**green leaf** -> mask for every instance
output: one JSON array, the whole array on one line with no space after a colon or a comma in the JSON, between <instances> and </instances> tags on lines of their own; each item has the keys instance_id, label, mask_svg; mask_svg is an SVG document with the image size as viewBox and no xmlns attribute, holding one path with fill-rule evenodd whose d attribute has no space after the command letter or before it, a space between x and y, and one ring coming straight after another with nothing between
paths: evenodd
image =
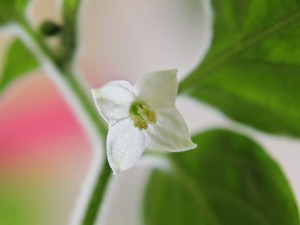
<instances>
[{"instance_id":1,"label":"green leaf","mask_svg":"<svg viewBox=\"0 0 300 225\"><path fill-rule=\"evenodd\" d=\"M6 55L5 61L3 67L2 75L0 77L0 92L4 90L7 87L15 80L25 75L29 72L35 69L40 65L35 57L19 39L14 39L16 40L13 40L8 49Z\"/></svg>"},{"instance_id":2,"label":"green leaf","mask_svg":"<svg viewBox=\"0 0 300 225\"><path fill-rule=\"evenodd\" d=\"M79 11L81 0L64 0L62 4L62 14L64 21L64 27L62 35L62 39L64 48L64 52L62 58L63 58L65 62L69 63L73 58L77 45L77 31Z\"/></svg>"},{"instance_id":3,"label":"green leaf","mask_svg":"<svg viewBox=\"0 0 300 225\"><path fill-rule=\"evenodd\" d=\"M38 187L26 187L14 184L8 182L4 183L2 179L0 186L0 224L7 225L18 225L16 224L29 225L38 224L39 216L41 210L38 208L42 205L39 201L41 200L36 197L36 192L38 191Z\"/></svg>"},{"instance_id":4,"label":"green leaf","mask_svg":"<svg viewBox=\"0 0 300 225\"><path fill-rule=\"evenodd\" d=\"M300 87L300 0L288 0L284 1L278 0L245 0L241 1L229 0L212 0L212 6L214 10L214 36L209 52L204 60L180 85L181 92L212 105L216 107L233 119L270 133L290 135L300 138Z\"/></svg>"},{"instance_id":5,"label":"green leaf","mask_svg":"<svg viewBox=\"0 0 300 225\"><path fill-rule=\"evenodd\" d=\"M145 225L181 225L185 224L198 225L287 225L299 225L299 215L295 200L288 184L280 168L264 151L261 147L247 137L225 130L211 130L196 136L193 140L198 144L199 148L187 152L168 155L172 166L170 170L163 171L156 169L153 173L145 193L144 209Z\"/></svg>"},{"instance_id":6,"label":"green leaf","mask_svg":"<svg viewBox=\"0 0 300 225\"><path fill-rule=\"evenodd\" d=\"M9 22L18 20L23 17L24 12L27 6L30 1L28 0L0 0L0 25L3 25Z\"/></svg>"}]
</instances>

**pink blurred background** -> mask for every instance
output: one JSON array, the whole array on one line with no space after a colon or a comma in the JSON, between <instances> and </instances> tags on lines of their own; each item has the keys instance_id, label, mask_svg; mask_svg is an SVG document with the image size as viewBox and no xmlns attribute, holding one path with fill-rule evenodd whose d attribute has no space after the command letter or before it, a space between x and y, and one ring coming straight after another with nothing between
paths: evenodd
<instances>
[{"instance_id":1,"label":"pink blurred background","mask_svg":"<svg viewBox=\"0 0 300 225\"><path fill-rule=\"evenodd\" d=\"M67 223L81 185L91 159L91 147L82 129L67 104L44 72L36 71L31 75L18 81L0 97L0 225L63 225ZM80 47L77 66L92 87L97 87L111 80L124 79L133 82L140 76L154 70L173 68L179 68L179 79L201 59L208 48L211 35L211 15L207 1L154 0L104 1L89 0L84 2L80 27ZM299 173L300 141L265 135L231 122L214 109L180 96L178 106L187 120L192 132L200 131L211 127L220 126L236 129L256 137L282 166L286 173L299 202L300 202L300 177ZM142 193L143 182L132 182L138 179L146 180L148 168L139 163L135 168L113 179L111 191L107 197L104 224L114 225L125 224L140 224L139 212L140 196L138 195L130 200L131 207L127 207L129 193ZM30 11L30 16L36 26L45 19L53 19L59 22L58 9L58 1L50 0L39 1L35 0ZM2 53L11 37L7 34L3 34L0 38L0 47ZM126 205L127 211L123 211Z\"/></svg>"}]
</instances>

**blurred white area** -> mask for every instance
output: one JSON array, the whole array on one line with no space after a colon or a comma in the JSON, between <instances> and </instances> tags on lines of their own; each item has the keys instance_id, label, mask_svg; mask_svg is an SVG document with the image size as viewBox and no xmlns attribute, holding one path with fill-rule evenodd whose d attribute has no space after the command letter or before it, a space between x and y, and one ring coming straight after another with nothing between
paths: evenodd
<instances>
[{"instance_id":1,"label":"blurred white area","mask_svg":"<svg viewBox=\"0 0 300 225\"><path fill-rule=\"evenodd\" d=\"M133 84L138 77L155 70L177 68L182 72L191 67L204 53L208 46L210 38L210 31L209 8L207 2L205 4L200 0L154 0L150 1L142 0L134 0L124 1L120 0L112 1L97 1L89 0L86 3L83 13L83 20L81 26L81 34L82 46L80 60L85 65L93 66L95 70L100 72L107 71L108 75L102 78L97 78L106 81L118 79L127 79Z\"/></svg>"},{"instance_id":2,"label":"blurred white area","mask_svg":"<svg viewBox=\"0 0 300 225\"><path fill-rule=\"evenodd\" d=\"M211 16L208 0L126 0L84 0L84 7L82 11L80 39L81 48L78 57L79 68L91 83L95 87L111 80L124 79L134 83L138 77L155 70L174 68L179 69L179 79L199 61L204 55L209 46L211 35ZM188 123L192 132L200 131L214 127L224 127L236 129L256 137L259 141L277 161L286 173L299 203L300 201L300 141L258 133L248 128L233 123L216 110L208 106L180 96L177 106ZM140 199L148 172L148 168L137 167L113 178L113 187L106 198L105 221L101 220L101 224L118 225L123 224L140 225L139 217L141 208ZM34 13L35 24L39 24L40 20L53 18L59 21L58 13L53 6L54 0L36 1Z\"/></svg>"}]
</instances>

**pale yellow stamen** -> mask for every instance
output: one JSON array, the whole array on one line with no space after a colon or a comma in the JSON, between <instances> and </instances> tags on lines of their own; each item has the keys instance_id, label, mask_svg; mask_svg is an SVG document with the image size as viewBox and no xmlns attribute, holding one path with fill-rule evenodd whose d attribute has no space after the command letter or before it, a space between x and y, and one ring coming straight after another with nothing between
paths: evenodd
<instances>
[{"instance_id":1,"label":"pale yellow stamen","mask_svg":"<svg viewBox=\"0 0 300 225\"><path fill-rule=\"evenodd\" d=\"M141 118L141 117L137 115L134 115L130 117L132 118L134 127L136 127L141 130L143 129L147 129L148 127L148 125L146 121Z\"/></svg>"},{"instance_id":2,"label":"pale yellow stamen","mask_svg":"<svg viewBox=\"0 0 300 225\"><path fill-rule=\"evenodd\" d=\"M142 108L139 108L138 111L139 114L147 123L151 124L155 124L156 122L156 115L155 111L150 110L146 105L142 105Z\"/></svg>"},{"instance_id":3,"label":"pale yellow stamen","mask_svg":"<svg viewBox=\"0 0 300 225\"><path fill-rule=\"evenodd\" d=\"M143 129L147 129L148 128L148 124L155 124L156 122L156 115L155 111L151 110L146 104L137 102L133 102L130 108L130 115L133 122L134 127L136 127L141 130Z\"/></svg>"}]
</instances>

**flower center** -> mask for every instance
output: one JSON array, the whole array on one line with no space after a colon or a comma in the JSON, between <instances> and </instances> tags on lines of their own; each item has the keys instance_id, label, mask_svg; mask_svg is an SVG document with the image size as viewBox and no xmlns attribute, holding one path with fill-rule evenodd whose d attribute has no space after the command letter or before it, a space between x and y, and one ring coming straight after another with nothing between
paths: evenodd
<instances>
[{"instance_id":1,"label":"flower center","mask_svg":"<svg viewBox=\"0 0 300 225\"><path fill-rule=\"evenodd\" d=\"M130 116L133 121L134 128L135 127L136 127L141 130L143 129L147 129L148 128L148 124L155 124L156 122L156 115L155 111L151 110L145 103L141 102L133 102L131 105L129 110Z\"/></svg>"}]
</instances>

